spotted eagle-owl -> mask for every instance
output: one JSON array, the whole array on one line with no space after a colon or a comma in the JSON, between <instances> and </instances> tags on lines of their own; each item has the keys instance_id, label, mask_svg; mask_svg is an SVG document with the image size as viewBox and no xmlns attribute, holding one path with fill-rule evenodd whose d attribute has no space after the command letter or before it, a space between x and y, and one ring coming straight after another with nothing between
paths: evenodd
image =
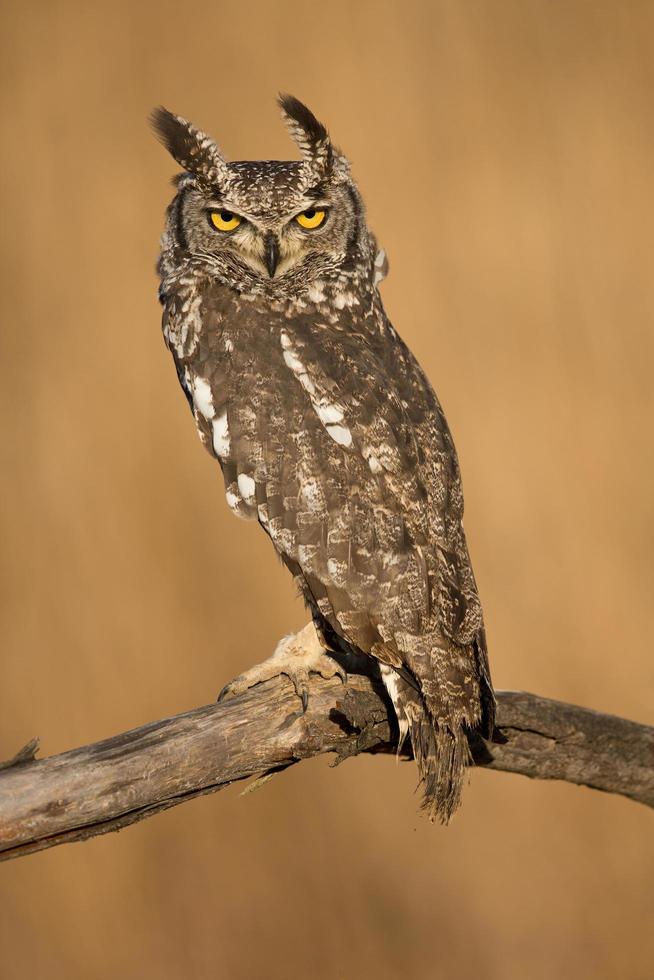
<instances>
[{"instance_id":1,"label":"spotted eagle-owl","mask_svg":"<svg viewBox=\"0 0 654 980\"><path fill-rule=\"evenodd\" d=\"M327 676L341 671L330 651L351 651L375 659L394 706L402 739L409 734L423 786L425 809L447 820L459 802L471 731L492 733L494 706L481 608L462 527L463 502L457 457L443 411L423 371L386 317L378 288L387 268L384 254L367 228L362 201L346 160L312 113L292 96L282 96L279 105L303 159L299 161L227 162L216 143L186 120L160 107L152 116L157 135L183 170L168 212L159 265L164 334L204 445L221 465L228 504L239 516L257 520L295 579L311 611L313 624L281 643L276 657L240 677L227 690L229 694L283 671L306 697L304 681L312 669Z\"/></svg>"}]
</instances>

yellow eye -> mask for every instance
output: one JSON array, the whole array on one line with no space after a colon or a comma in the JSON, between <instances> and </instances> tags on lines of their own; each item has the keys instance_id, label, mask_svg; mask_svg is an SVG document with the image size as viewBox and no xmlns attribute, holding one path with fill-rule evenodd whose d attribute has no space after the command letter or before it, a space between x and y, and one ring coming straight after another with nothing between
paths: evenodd
<instances>
[{"instance_id":1,"label":"yellow eye","mask_svg":"<svg viewBox=\"0 0 654 980\"><path fill-rule=\"evenodd\" d=\"M309 230L313 230L319 227L324 222L326 215L326 211L310 208L299 214L295 218L296 222L303 228Z\"/></svg>"},{"instance_id":2,"label":"yellow eye","mask_svg":"<svg viewBox=\"0 0 654 980\"><path fill-rule=\"evenodd\" d=\"M213 226L220 231L225 232L230 232L236 229L241 223L242 219L238 215L226 210L212 210L210 213L210 219Z\"/></svg>"}]
</instances>

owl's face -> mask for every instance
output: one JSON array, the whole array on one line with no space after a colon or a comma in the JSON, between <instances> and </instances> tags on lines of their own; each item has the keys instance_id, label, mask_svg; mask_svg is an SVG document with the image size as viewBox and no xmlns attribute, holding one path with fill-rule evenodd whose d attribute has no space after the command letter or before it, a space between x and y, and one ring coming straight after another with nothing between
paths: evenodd
<instances>
[{"instance_id":1,"label":"owl's face","mask_svg":"<svg viewBox=\"0 0 654 980\"><path fill-rule=\"evenodd\" d=\"M370 245L361 199L349 173L347 161L332 145L326 130L302 104L288 95L279 99L283 114L304 157L301 161L226 162L215 142L183 119L161 108L153 114L153 123L159 137L185 172L178 180L178 192L170 208L164 248L174 259L169 265L178 267L185 258L243 292L273 296L299 296L317 281L345 274L367 262Z\"/></svg>"},{"instance_id":2,"label":"owl's face","mask_svg":"<svg viewBox=\"0 0 654 980\"><path fill-rule=\"evenodd\" d=\"M221 187L204 187L195 180L182 187L179 205L178 226L190 254L221 264L248 270L265 282L301 272L311 279L315 279L344 260L357 220L355 201L347 183L327 183L322 186L305 188L302 182L302 167L300 163L271 161L228 164L231 179Z\"/></svg>"}]
</instances>

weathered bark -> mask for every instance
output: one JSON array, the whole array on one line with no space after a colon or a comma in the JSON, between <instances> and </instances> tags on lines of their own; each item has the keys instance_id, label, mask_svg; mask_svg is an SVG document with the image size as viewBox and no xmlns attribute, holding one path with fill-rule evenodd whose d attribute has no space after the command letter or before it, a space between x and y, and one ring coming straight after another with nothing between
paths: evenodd
<instances>
[{"instance_id":1,"label":"weathered bark","mask_svg":"<svg viewBox=\"0 0 654 980\"><path fill-rule=\"evenodd\" d=\"M338 760L360 752L395 752L396 733L392 710L381 684L366 676L351 674L346 685L335 679L312 678L310 703L305 714L287 679L282 678L263 684L228 702L202 707L166 720L159 721L97 743L42 760L34 760L35 743L31 743L0 770L0 861L68 842L77 841L119 829L196 796L214 792L231 783L285 768L303 759L325 752L335 752ZM474 748L477 764L538 778L559 779L622 795L654 807L654 728L526 693L498 692L498 742L480 744Z\"/></svg>"}]
</instances>

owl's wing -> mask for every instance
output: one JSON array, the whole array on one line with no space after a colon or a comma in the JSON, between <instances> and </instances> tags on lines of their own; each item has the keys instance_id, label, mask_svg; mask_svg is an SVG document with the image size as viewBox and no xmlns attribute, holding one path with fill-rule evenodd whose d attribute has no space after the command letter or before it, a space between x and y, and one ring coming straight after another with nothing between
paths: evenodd
<instances>
[{"instance_id":1,"label":"owl's wing","mask_svg":"<svg viewBox=\"0 0 654 980\"><path fill-rule=\"evenodd\" d=\"M298 567L321 614L346 641L389 662L402 663L394 638L398 629L421 632L430 615L431 602L428 571L423 547L429 539L426 515L427 494L418 463L418 443L401 402L390 385L385 387L382 367L368 346L350 333L329 331L308 321L282 330L279 337L282 356L280 383L277 387L276 411L260 420L262 440L269 445L280 429L285 447L281 475L281 494L277 494L276 479L261 521L278 549Z\"/></svg>"},{"instance_id":2,"label":"owl's wing","mask_svg":"<svg viewBox=\"0 0 654 980\"><path fill-rule=\"evenodd\" d=\"M301 408L291 426L287 462L289 496L282 495L283 509L263 524L290 565L299 567L308 591L335 632L387 665L402 669L402 678L415 677L432 719L437 722L443 738L442 759L453 751L459 760L451 764L454 773L465 754L465 739L444 737L444 726L455 732L462 722L472 726L483 720L486 733L492 732L494 703L488 667L482 612L462 526L463 501L457 457L441 407L417 362L386 321L374 332L330 328L312 321L299 322L280 331L286 374L282 392L302 390ZM406 707L414 745L423 729L405 688L395 707ZM263 433L270 432L267 417L263 416Z\"/></svg>"}]
</instances>

